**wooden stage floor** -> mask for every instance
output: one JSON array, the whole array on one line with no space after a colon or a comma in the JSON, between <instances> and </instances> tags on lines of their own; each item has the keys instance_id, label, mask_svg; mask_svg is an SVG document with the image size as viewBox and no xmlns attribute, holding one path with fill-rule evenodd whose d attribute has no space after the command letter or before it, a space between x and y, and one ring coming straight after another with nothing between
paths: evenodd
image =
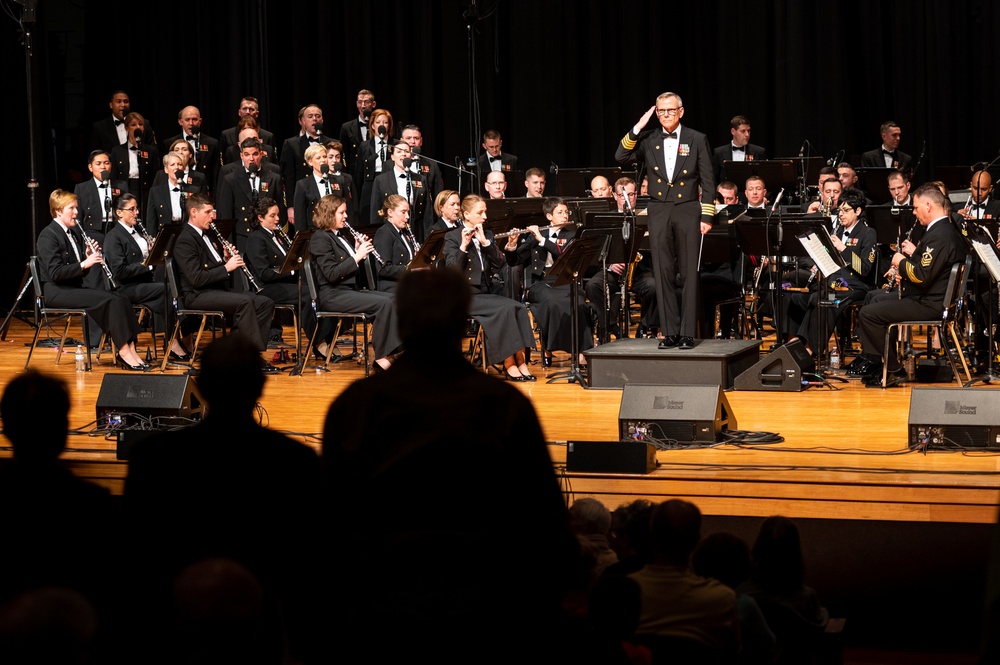
<instances>
[{"instance_id":1,"label":"wooden stage floor","mask_svg":"<svg viewBox=\"0 0 1000 665\"><path fill-rule=\"evenodd\" d=\"M910 452L906 446L910 388L867 389L854 380L837 392L815 387L800 393L758 392L728 392L728 399L740 429L780 433L784 443L741 447L722 445L711 448L658 451L659 469L647 475L565 473L566 440L609 440L617 438L620 390L586 390L575 384L545 384L543 368L535 365L536 383L514 384L531 398L540 418L569 500L586 496L598 497L610 508L641 497L656 500L679 496L696 502L707 515L764 516L780 513L791 517L929 522L994 523L1000 498L1000 455L993 452ZM349 383L363 377L362 367L353 362L332 365L329 373L310 372L301 377L269 376L261 402L269 425L319 448L325 411L330 403ZM72 351L56 366L54 349L38 348L30 366L63 377L70 385L73 398L70 427L89 432L94 426L96 400L105 374L116 371L107 358L90 373L75 373ZM71 436L64 457L76 472L120 493L127 465L115 459L115 440L83 434ZM23 370L31 328L16 319L0 349L0 387ZM0 456L11 454L5 444Z\"/></svg>"}]
</instances>

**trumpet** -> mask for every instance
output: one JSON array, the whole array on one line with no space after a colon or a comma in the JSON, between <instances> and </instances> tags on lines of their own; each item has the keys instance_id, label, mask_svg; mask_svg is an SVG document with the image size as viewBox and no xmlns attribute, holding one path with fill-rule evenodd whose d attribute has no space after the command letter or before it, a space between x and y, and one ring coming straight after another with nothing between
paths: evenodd
<instances>
[{"instance_id":1,"label":"trumpet","mask_svg":"<svg viewBox=\"0 0 1000 665\"><path fill-rule=\"evenodd\" d=\"M344 228L349 231L356 241L363 243L368 240L367 237L357 231L345 220L344 223ZM386 263L381 257L377 251L373 247L370 253L373 256L380 267L384 267Z\"/></svg>"},{"instance_id":2,"label":"trumpet","mask_svg":"<svg viewBox=\"0 0 1000 665\"><path fill-rule=\"evenodd\" d=\"M529 233L534 233L528 229L513 229L513 230L497 234L494 235L494 239L498 239L507 238L511 236L518 236ZM574 222L570 222L566 224L555 224L539 227L540 232L554 228L573 227L578 225Z\"/></svg>"},{"instance_id":3,"label":"trumpet","mask_svg":"<svg viewBox=\"0 0 1000 665\"><path fill-rule=\"evenodd\" d=\"M224 238L214 222L210 222L210 227L216 235L224 250L232 256L239 256L239 253L235 247ZM249 286L257 293L261 292L262 288L257 282L248 266L245 263L240 266L245 274L247 278Z\"/></svg>"},{"instance_id":4,"label":"trumpet","mask_svg":"<svg viewBox=\"0 0 1000 665\"><path fill-rule=\"evenodd\" d=\"M102 251L98 243L88 236L81 226L80 228L82 237L86 245L92 253L102 255ZM100 263L107 279L109 288L113 290L117 289L118 285L114 279L112 271L105 261L104 262L103 255Z\"/></svg>"}]
</instances>

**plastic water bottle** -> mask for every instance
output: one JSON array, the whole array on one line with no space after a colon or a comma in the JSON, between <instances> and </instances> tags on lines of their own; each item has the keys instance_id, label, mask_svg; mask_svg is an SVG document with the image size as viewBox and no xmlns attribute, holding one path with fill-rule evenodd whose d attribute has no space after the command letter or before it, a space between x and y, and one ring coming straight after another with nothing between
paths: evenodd
<instances>
[{"instance_id":1,"label":"plastic water bottle","mask_svg":"<svg viewBox=\"0 0 1000 665\"><path fill-rule=\"evenodd\" d=\"M78 345L75 352L75 366L77 372L86 372L86 360L85 351L82 345Z\"/></svg>"},{"instance_id":2,"label":"plastic water bottle","mask_svg":"<svg viewBox=\"0 0 1000 665\"><path fill-rule=\"evenodd\" d=\"M836 370L840 370L840 356L837 348L835 346L831 351L829 357L829 364L831 369Z\"/></svg>"}]
</instances>

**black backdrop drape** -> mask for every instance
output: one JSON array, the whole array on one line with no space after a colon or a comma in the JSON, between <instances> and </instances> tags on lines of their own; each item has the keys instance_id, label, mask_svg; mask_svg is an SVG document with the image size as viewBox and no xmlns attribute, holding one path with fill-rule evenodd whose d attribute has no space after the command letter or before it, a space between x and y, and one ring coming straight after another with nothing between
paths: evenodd
<instances>
[{"instance_id":1,"label":"black backdrop drape","mask_svg":"<svg viewBox=\"0 0 1000 665\"><path fill-rule=\"evenodd\" d=\"M656 0L483 0L475 4L475 68L483 130L496 127L523 167L610 165L617 140L664 89L681 93L686 107L685 124L707 133L714 146L728 140L728 119L739 112L752 119L752 140L775 156L794 155L805 138L827 157L843 148L849 157L879 146L878 125L894 118L903 129L902 149L916 156L927 140L926 176L936 167L993 159L999 148L993 115L1000 92L994 72L993 37L1000 33L1000 4L982 0L904 0L821 2L813 0L663 2ZM449 163L470 153L468 0L345 2L337 0L217 0L195 3L148 2L130 5L59 0L41 0L35 45L39 95L34 114L42 164L39 225L47 223L47 195L54 187L70 187L82 174L89 125L106 113L111 90L123 87L162 139L177 133L176 114L183 105L196 104L212 137L234 124L239 97L249 93L262 99L262 123L281 140L297 132L296 111L308 102L322 105L329 134L352 115L355 92L369 87L399 123L416 122L425 130L425 154ZM15 283L33 246L29 234L27 109L24 99L24 58L16 24L4 17L3 58L12 158L5 170L8 185L8 250L3 283Z\"/></svg>"}]
</instances>

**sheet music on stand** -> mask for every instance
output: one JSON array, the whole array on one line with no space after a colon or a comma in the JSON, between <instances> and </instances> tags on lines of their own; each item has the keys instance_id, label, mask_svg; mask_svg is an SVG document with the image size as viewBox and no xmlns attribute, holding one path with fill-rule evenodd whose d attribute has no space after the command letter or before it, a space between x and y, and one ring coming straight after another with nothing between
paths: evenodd
<instances>
[{"instance_id":1,"label":"sheet music on stand","mask_svg":"<svg viewBox=\"0 0 1000 665\"><path fill-rule=\"evenodd\" d=\"M846 262L833 245L831 236L825 227L820 227L822 235L816 231L796 236L809 256L814 261L822 276L826 278L846 266Z\"/></svg>"},{"instance_id":2,"label":"sheet music on stand","mask_svg":"<svg viewBox=\"0 0 1000 665\"><path fill-rule=\"evenodd\" d=\"M979 238L970 238L974 250L991 275L995 282L1000 282L1000 257L998 257L994 244L984 242Z\"/></svg>"}]
</instances>

